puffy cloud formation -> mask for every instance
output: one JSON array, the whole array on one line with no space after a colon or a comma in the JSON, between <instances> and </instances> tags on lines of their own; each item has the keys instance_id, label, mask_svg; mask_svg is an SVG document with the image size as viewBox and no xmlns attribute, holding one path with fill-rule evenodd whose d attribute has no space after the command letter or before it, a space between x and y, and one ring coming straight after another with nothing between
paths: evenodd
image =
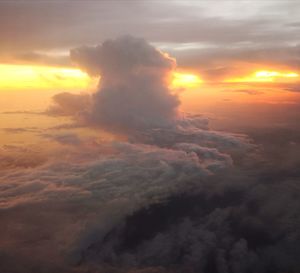
<instances>
[{"instance_id":1,"label":"puffy cloud formation","mask_svg":"<svg viewBox=\"0 0 300 273\"><path fill-rule=\"evenodd\" d=\"M54 103L48 110L47 113L51 115L77 115L82 111L86 109L90 108L91 100L90 96L86 94L80 94L78 95L65 92L57 94L52 98Z\"/></svg>"},{"instance_id":2,"label":"puffy cloud formation","mask_svg":"<svg viewBox=\"0 0 300 273\"><path fill-rule=\"evenodd\" d=\"M75 134L71 133L66 133L64 134L59 134L55 135L51 134L41 134L41 136L47 139L53 140L62 144L69 145L78 145L78 147L81 143L81 142L80 138Z\"/></svg>"},{"instance_id":3,"label":"puffy cloud formation","mask_svg":"<svg viewBox=\"0 0 300 273\"><path fill-rule=\"evenodd\" d=\"M179 115L179 108L180 102L175 90L170 89L169 84L176 66L175 60L158 50L143 39L130 36L123 36L114 40L108 40L96 47L82 47L71 50L71 60L92 75L100 76L99 90L89 98L86 94L79 95L67 93L58 94L54 98L54 105L50 108L49 113L73 116L82 125L101 127L111 131L128 135L132 141L170 147L179 142L190 142L204 146L216 147L222 150L242 149L246 150L251 146L245 136L218 132L208 130L208 120L203 117L184 114Z\"/></svg>"},{"instance_id":4,"label":"puffy cloud formation","mask_svg":"<svg viewBox=\"0 0 300 273\"><path fill-rule=\"evenodd\" d=\"M175 60L171 58L159 51L142 39L125 36L114 40L109 40L96 47L83 47L71 50L71 59L92 75L101 75L100 90L92 97L93 105L87 118L92 123L112 129L132 130L168 126L177 115L177 107L179 103L177 96L168 88L168 81L175 66Z\"/></svg>"},{"instance_id":5,"label":"puffy cloud formation","mask_svg":"<svg viewBox=\"0 0 300 273\"><path fill-rule=\"evenodd\" d=\"M148 145L123 143L87 144L82 143L84 151L69 147L65 147L52 152L51 156L46 160L38 162L46 152L27 149L27 156L20 157L25 149L14 147L7 147L6 152L14 150L12 157L24 159L32 158L32 164L25 165L21 162L1 167L1 174L3 183L1 208L10 207L24 201L37 202L51 198L55 193L71 191L70 199L74 198L74 193L85 196L89 192L88 196L96 194L100 203L110 202L115 199L127 199L134 202L135 196L139 202L152 203L148 200L162 200L174 191L184 191L188 189L187 184L197 184L199 179L230 167L232 163L231 159L228 155L223 154L212 148L204 148L195 144L181 143L172 149L162 148ZM77 142L79 140L73 135L52 136L63 144L70 142L74 144L74 137ZM37 184L37 194L33 195L31 189L27 191L28 185ZM64 201L68 196L62 196ZM4 155L0 154L5 160Z\"/></svg>"},{"instance_id":6,"label":"puffy cloud formation","mask_svg":"<svg viewBox=\"0 0 300 273\"><path fill-rule=\"evenodd\" d=\"M297 272L300 267L298 257L300 252L299 243L300 238L299 227L299 192L295 193L298 182L294 180L277 183L267 183L255 181L243 177L244 184L232 177L230 181L224 182L226 178L220 183L215 184L212 188L204 187L197 193L188 195L174 196L166 203L154 205L147 209L142 210L127 218L124 224L117 226L103 239L90 245L83 254L84 264L91 264L95 263L113 265L116 271L110 272L131 272L119 268L149 268L145 272L167 272L243 273L248 272Z\"/></svg>"},{"instance_id":7,"label":"puffy cloud formation","mask_svg":"<svg viewBox=\"0 0 300 273\"><path fill-rule=\"evenodd\" d=\"M295 171L289 178L286 174L288 170L263 169L256 163L252 169L242 172L233 167L230 157L213 148L206 148L192 143L178 143L172 149L140 144L118 143L89 144L82 143L80 149L69 145L55 151L45 161L41 161L41 153L10 147L5 149L17 158L22 155L32 159L33 164L27 165L20 163L1 167L0 178L0 219L5 224L0 227L0 240L2 244L0 268L4 272L102 272L175 272L235 273L252 272L297 272L300 266L298 258L300 252L299 245L299 171Z\"/></svg>"},{"instance_id":8,"label":"puffy cloud formation","mask_svg":"<svg viewBox=\"0 0 300 273\"><path fill-rule=\"evenodd\" d=\"M201 181L207 177L231 166L231 161L229 157L213 149L203 149L194 145L183 144L175 149L169 149L139 144L118 143L112 144L107 143L103 145L87 144L79 150L72 146L66 146L53 152L46 162L40 162L38 154L28 151L26 155L34 163L28 166L18 162L1 168L0 207L0 217L6 224L1 229L0 241L5 243L2 253L11 257L18 256L20 264L24 258L32 267L35 263L48 269L52 263L56 266L68 266L68 261L78 263L85 248L104 237L108 231L123 221L127 215L149 205L162 202L174 194L182 193L201 187ZM0 256L0 269L5 272L8 267L13 272L19 272L11 266L11 258ZM23 152L15 147L15 158ZM29 257L27 253L35 253L35 262ZM20 272L32 272L33 269L22 269ZM9 228L13 223L17 223L13 227ZM218 159L212 159L212 155ZM48 260L49 255L52 262Z\"/></svg>"}]
</instances>

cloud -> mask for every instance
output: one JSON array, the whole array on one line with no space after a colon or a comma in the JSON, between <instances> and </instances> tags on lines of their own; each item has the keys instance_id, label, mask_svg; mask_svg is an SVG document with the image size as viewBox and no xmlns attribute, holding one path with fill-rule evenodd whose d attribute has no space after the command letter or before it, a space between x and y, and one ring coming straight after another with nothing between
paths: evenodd
<instances>
[{"instance_id":1,"label":"cloud","mask_svg":"<svg viewBox=\"0 0 300 273\"><path fill-rule=\"evenodd\" d=\"M281 85L277 86L283 90L290 92L300 92L300 89L299 82L295 82L297 83L289 83L279 84Z\"/></svg>"},{"instance_id":2,"label":"cloud","mask_svg":"<svg viewBox=\"0 0 300 273\"><path fill-rule=\"evenodd\" d=\"M249 89L233 89L231 90L227 89L223 91L226 92L233 92L244 93L250 95L257 95L264 94L264 92L259 90Z\"/></svg>"},{"instance_id":3,"label":"cloud","mask_svg":"<svg viewBox=\"0 0 300 273\"><path fill-rule=\"evenodd\" d=\"M29 1L22 1L22 3L8 2L1 3L1 31L3 38L2 48L11 50L15 48L19 49L65 48L84 43L95 44L118 35L125 35L124 31L145 37L151 41L160 42L175 42L180 43L199 42L203 44L249 46L249 42L255 44L284 43L299 41L298 26L296 16L299 5L294 1L290 0L283 3L275 2L265 2L257 4L249 3L235 3L233 9L232 2L220 1L218 8L212 3L190 2L186 3L178 2L160 2L150 3L146 1L131 1L121 4L113 3L92 2L86 3L67 1L63 3L33 3ZM246 6L246 10L242 16L239 11ZM48 18L43 17L44 12L49 14ZM135 15L133 19L131 16L133 11ZM285 16L288 12L292 16ZM64 34L68 32L68 37Z\"/></svg>"},{"instance_id":4,"label":"cloud","mask_svg":"<svg viewBox=\"0 0 300 273\"><path fill-rule=\"evenodd\" d=\"M7 180L4 187L8 187L8 183L18 185L22 187L29 183L39 180L41 185L49 186L49 190L76 189L84 192L88 189L89 185L92 187L97 186L97 191L102 197L103 201L108 201L112 198L118 198L119 194L124 197L129 198L134 191L147 199L156 198L160 199L160 196L168 195L168 191L175 187L181 188L183 191L185 187L183 181L194 183L189 177L200 176L208 176L213 170L218 163L220 170L232 164L230 157L220 153L215 149L204 149L196 145L182 144L178 144L176 149L167 149L149 145L122 143L116 143L114 144L105 144L110 146L110 154L105 154L101 149L105 148L95 144L89 148L85 146L85 151L66 149L64 151L67 157L73 156L73 159L68 163L66 159L60 155L61 150L56 150L51 159L46 162L38 164L39 168L33 169L19 169L18 173L11 173L6 169L2 169L3 181ZM17 186L9 190L11 197L22 197ZM32 197L32 201L40 201L39 195L31 196L30 191L23 193L28 194ZM46 191L39 192L44 198L48 198ZM1 191L4 197L6 195L5 191ZM34 156L28 153L27 158ZM17 169L24 166L16 165ZM146 188L150 188L148 194ZM106 200L106 188L108 195ZM177 170L176 166L181 166ZM61 186L56 187L56 183ZM16 199L12 199L13 204ZM62 181L64 185L60 185Z\"/></svg>"},{"instance_id":5,"label":"cloud","mask_svg":"<svg viewBox=\"0 0 300 273\"><path fill-rule=\"evenodd\" d=\"M80 145L81 143L81 141L77 134L72 133L56 134L58 135L48 134L43 133L45 134L41 134L42 137L48 139L53 140L59 143L69 145Z\"/></svg>"},{"instance_id":6,"label":"cloud","mask_svg":"<svg viewBox=\"0 0 300 273\"><path fill-rule=\"evenodd\" d=\"M11 55L7 57L7 62L12 61L9 59L11 59L15 62L19 62L32 64L32 63L41 65L56 66L70 66L70 61L67 55L67 54L62 55L64 54L59 55L42 53L31 51L27 51L29 52L24 52L12 54Z\"/></svg>"},{"instance_id":7,"label":"cloud","mask_svg":"<svg viewBox=\"0 0 300 273\"><path fill-rule=\"evenodd\" d=\"M46 162L47 158L44 153L39 150L31 149L27 147L22 147L10 145L6 145L0 148L0 171L8 169L21 168L33 168L38 166Z\"/></svg>"},{"instance_id":8,"label":"cloud","mask_svg":"<svg viewBox=\"0 0 300 273\"><path fill-rule=\"evenodd\" d=\"M71 59L88 72L93 75L101 75L99 91L94 94L92 99L93 103L89 114L87 117L88 121L99 126L105 127L118 130L133 130L168 126L177 115L177 108L179 101L177 97L168 87L168 81L175 66L175 60L171 58L159 51L142 39L126 36L113 40L109 40L94 48L85 47L71 50Z\"/></svg>"},{"instance_id":9,"label":"cloud","mask_svg":"<svg viewBox=\"0 0 300 273\"><path fill-rule=\"evenodd\" d=\"M156 268L157 272L202 272L240 272L280 272L284 271L297 272L300 266L298 257L300 250L297 242L300 238L299 229L299 203L294 193L298 183L296 179L269 183L258 176L254 180L244 175L220 178L213 183L212 187L205 186L197 193L185 195L175 195L166 202L153 205L139 211L128 217L124 223L113 228L104 239L99 240L88 246L83 254L83 264L104 263L111 264L116 272L122 272L121 268Z\"/></svg>"},{"instance_id":10,"label":"cloud","mask_svg":"<svg viewBox=\"0 0 300 273\"><path fill-rule=\"evenodd\" d=\"M257 70L264 69L274 68L285 71L298 71L300 61L299 56L299 45L297 41L294 45L280 45L282 46L272 44L261 46L261 45L248 47L238 46L232 46L229 48L224 49L219 47L213 47L190 49L182 50L177 52L172 50L171 51L176 57L179 66L199 71L199 74L207 81L211 80L213 81L220 80L220 81L239 76L250 74Z\"/></svg>"},{"instance_id":11,"label":"cloud","mask_svg":"<svg viewBox=\"0 0 300 273\"><path fill-rule=\"evenodd\" d=\"M53 96L53 105L50 106L46 113L50 115L72 115L77 116L80 112L84 111L90 107L91 101L90 103L91 97L87 94L73 94L66 92L62 93L60 93Z\"/></svg>"},{"instance_id":12,"label":"cloud","mask_svg":"<svg viewBox=\"0 0 300 273\"><path fill-rule=\"evenodd\" d=\"M178 146L175 150L140 144L117 143L112 144L85 146L79 150L78 146L68 146L64 149L52 150L52 155L43 162L36 157L38 164L32 165L15 164L1 168L0 214L10 217L4 221L10 224L14 219L14 215L21 213L28 216L17 221L23 228L4 229L5 239L12 248L5 247L3 252L15 256L21 246L18 257L31 260L27 253L36 253L35 258L44 262L47 257L47 253L52 253L55 263L67 264L68 258L78 264L82 250L97 238L101 238L113 227L128 215L142 207L161 202L173 194L188 191L201 184L202 179L231 166L231 161L215 150L199 151L195 145L187 152ZM38 229L35 237L31 230L31 223L27 220L32 217ZM33 158L33 154L26 152L26 158ZM2 267L6 266L9 260L1 262ZM39 246L43 246L44 251L38 253ZM211 154L220 158L212 160ZM45 234L46 239L38 239ZM40 222L40 217L45 220ZM63 234L68 230L67 235ZM0 239L4 240L1 234Z\"/></svg>"},{"instance_id":13,"label":"cloud","mask_svg":"<svg viewBox=\"0 0 300 273\"><path fill-rule=\"evenodd\" d=\"M240 150L243 146L243 152L252 147L246 136L208 130L208 120L204 117L197 116L181 113L179 109L180 101L176 91L169 88L169 82L176 67L175 60L146 42L144 39L136 38L129 36L124 36L113 40L109 40L96 47L81 47L70 51L71 60L92 75L100 76L99 90L91 96L66 93L59 94L54 97L54 103L48 112L65 115L70 115L77 120L78 124L83 125L103 128L110 131L127 135L131 141L152 144L165 147L170 147L180 142L189 142L208 147L216 147L222 150Z\"/></svg>"},{"instance_id":14,"label":"cloud","mask_svg":"<svg viewBox=\"0 0 300 273\"><path fill-rule=\"evenodd\" d=\"M186 3L174 1L168 2L130 1L122 4L93 1L86 3L66 1L62 3L40 3L28 1L16 2L1 2L0 7L0 31L2 35L2 42L0 46L0 58L9 62L27 62L51 64L68 64L66 57L60 54L68 49L79 44L95 45L113 37L130 33L144 37L153 42L160 48L172 53L178 61L180 67L188 67L194 70L198 69L206 79L212 79L223 72L233 70L232 75L242 69L238 60L270 66L279 65L290 65L297 70L299 66L299 22L295 20L297 16L298 4L291 0L287 0L283 3L271 1L257 4L249 3L235 3L233 6L231 1L221 1L217 7L214 3L201 3L190 1ZM240 9L247 10L241 16ZM48 18L42 15L48 13ZM132 12L136 15L132 18Z\"/></svg>"},{"instance_id":15,"label":"cloud","mask_svg":"<svg viewBox=\"0 0 300 273\"><path fill-rule=\"evenodd\" d=\"M2 243L1 269L9 269L13 272L31 272L35 266L42 266L46 270L62 270L66 272L85 272L89 270L111 272L162 272L246 272L254 268L256 272L280 272L285 271L296 272L299 268L299 203L298 180L299 172L292 177L284 175L288 170L278 170L276 174L273 167L264 169L258 162L244 172L234 168L230 157L213 148L206 148L190 143L180 143L171 149L151 145L120 143L104 143L82 146L80 148L72 146L56 150L48 160L30 168L22 166L14 166L14 170L1 168L0 215L3 221L11 226L8 230L1 226L0 239ZM23 265L22 269L14 269L13 260ZM32 153L22 151L30 158Z\"/></svg>"},{"instance_id":16,"label":"cloud","mask_svg":"<svg viewBox=\"0 0 300 273\"><path fill-rule=\"evenodd\" d=\"M33 132L37 132L40 130L36 127L20 127L18 128L3 128L2 130L8 133L12 133L16 134L20 133Z\"/></svg>"}]
</instances>

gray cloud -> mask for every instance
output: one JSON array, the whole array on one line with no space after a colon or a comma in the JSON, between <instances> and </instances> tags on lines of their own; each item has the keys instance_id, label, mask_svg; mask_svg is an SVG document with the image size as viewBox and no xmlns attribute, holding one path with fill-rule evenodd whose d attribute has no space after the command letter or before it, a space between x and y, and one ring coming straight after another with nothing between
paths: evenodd
<instances>
[{"instance_id":1,"label":"gray cloud","mask_svg":"<svg viewBox=\"0 0 300 273\"><path fill-rule=\"evenodd\" d=\"M56 134L58 135L48 134L43 133L45 134L41 134L42 137L48 139L53 140L59 143L69 145L80 145L81 143L81 141L77 134L72 133Z\"/></svg>"},{"instance_id":2,"label":"gray cloud","mask_svg":"<svg viewBox=\"0 0 300 273\"><path fill-rule=\"evenodd\" d=\"M18 128L3 128L2 130L8 133L13 133L17 134L19 133L34 132L39 132L39 129L36 127L20 127Z\"/></svg>"},{"instance_id":3,"label":"gray cloud","mask_svg":"<svg viewBox=\"0 0 300 273\"><path fill-rule=\"evenodd\" d=\"M6 146L1 147L0 152L0 170L6 169L10 169L22 167L26 168L29 167L35 167L46 162L47 161L47 157L41 151L27 148L28 147L21 147L8 145L4 145Z\"/></svg>"},{"instance_id":4,"label":"gray cloud","mask_svg":"<svg viewBox=\"0 0 300 273\"><path fill-rule=\"evenodd\" d=\"M176 117L177 108L179 101L176 95L168 87L168 81L175 66L175 60L164 55L145 41L146 40L126 36L113 40L108 40L101 45L94 48L79 48L71 51L71 59L89 72L94 75L101 75L100 86L100 90L94 94L92 99L93 103L87 118L91 123L112 129L131 130L169 126Z\"/></svg>"},{"instance_id":5,"label":"gray cloud","mask_svg":"<svg viewBox=\"0 0 300 273\"><path fill-rule=\"evenodd\" d=\"M122 143L103 143L102 145L84 146L82 150L72 147L62 150L57 150L55 156L38 165L30 167L20 165L14 166L14 170L1 168L1 203L0 219L12 227L8 229L1 225L0 239L2 243L1 270L12 272L32 272L36 266L42 266L47 273L53 270L62 270L66 272L85 272L89 270L104 272L175 272L187 271L194 272L268 272L272 269L275 273L284 271L297 272L300 265L297 257L299 253L299 201L298 180L299 172L292 177L283 174L289 169L274 171L274 167L262 166L260 162L253 162L252 170L241 171L233 168L230 157L217 151L188 143L180 143L173 149L169 149L146 145ZM19 268L11 262L15 260L23 266ZM34 158L33 154L26 152L27 156ZM28 255L34 253L34 260Z\"/></svg>"},{"instance_id":6,"label":"gray cloud","mask_svg":"<svg viewBox=\"0 0 300 273\"><path fill-rule=\"evenodd\" d=\"M138 144L119 143L102 147L98 145L86 146L80 150L76 147L52 151L52 156L44 163L35 154L27 152L25 158L38 161L36 165L32 164L16 164L9 166L1 166L1 205L0 213L2 220L8 223L13 220L14 211L19 211L30 217L34 217L33 221L41 231L37 231L38 236L47 236L45 240L35 236L31 232L31 225L26 217L17 220L23 227L20 231L16 228L3 230L7 241L12 248L4 246L3 253L10 255L15 255L21 247L18 257L31 260L27 253L37 252L35 256L38 262L46 261L45 253L53 253L53 262L66 264L67 258L77 262L82 250L96 238L101 238L111 228L127 215L136 210L149 204L160 202L175 192L185 192L195 187L202 179L231 165L230 159L213 149L205 151L195 146L188 152L178 149L168 149ZM41 207L50 208L41 211L43 219L49 213L54 216L40 222L37 214ZM62 220L62 216L70 213L74 216ZM5 267L9 261L2 261L1 268ZM56 228L49 223L50 218L52 223L58 223ZM44 251L38 253L39 246L43 246ZM18 158L17 154L10 154L11 157ZM216 156L220 159L212 159L212 155ZM68 236L64 235L64 231L68 230ZM26 212L29 207L30 215ZM0 236L2 243L5 239Z\"/></svg>"},{"instance_id":7,"label":"gray cloud","mask_svg":"<svg viewBox=\"0 0 300 273\"><path fill-rule=\"evenodd\" d=\"M73 116L79 115L80 112L85 111L85 110L90 108L91 103L91 99L89 95L87 94L71 94L67 92L63 92L65 93L60 93L53 96L53 103L46 112L46 114L53 115L75 115Z\"/></svg>"},{"instance_id":8,"label":"gray cloud","mask_svg":"<svg viewBox=\"0 0 300 273\"><path fill-rule=\"evenodd\" d=\"M297 256L300 250L297 243L300 237L299 230L299 203L297 199L300 192L294 189L298 186L297 178L291 179L282 177L278 179L278 174L274 174L274 169L262 170L260 165L255 168L260 171L251 177L240 174L222 178L212 183L211 187L204 186L200 191L193 194L174 196L164 203L153 205L128 217L123 225L119 225L112 229L104 239L94 242L86 250L83 254L84 264L88 265L95 263L107 263L111 264L116 272L123 272L118 268L137 268L149 268L149 273L153 267L159 272L222 272L268 272L272 270L276 272L288 271L297 272L300 266Z\"/></svg>"},{"instance_id":9,"label":"gray cloud","mask_svg":"<svg viewBox=\"0 0 300 273\"><path fill-rule=\"evenodd\" d=\"M55 53L51 55L46 53L42 53L31 51L27 51L29 52L24 52L12 54L11 55L6 57L6 59L3 55L3 59L7 61L7 62L11 61L16 62L29 63L29 64L33 63L41 65L63 66L70 66L71 64L69 58L66 54L55 54Z\"/></svg>"},{"instance_id":10,"label":"gray cloud","mask_svg":"<svg viewBox=\"0 0 300 273\"><path fill-rule=\"evenodd\" d=\"M176 56L179 66L197 70L198 70L205 80L221 80L233 77L246 75L258 69L268 69L268 67L274 67L285 70L298 71L300 62L299 56L299 45L287 46L288 45L282 46L275 45L270 46L266 45L259 46L251 45L252 46L230 47L225 49L220 47L199 49L190 49L182 50L178 53L171 51Z\"/></svg>"},{"instance_id":11,"label":"gray cloud","mask_svg":"<svg viewBox=\"0 0 300 273\"><path fill-rule=\"evenodd\" d=\"M244 93L250 95L259 95L264 93L263 91L252 89L233 89L231 90L227 89L223 91L226 92L233 92Z\"/></svg>"},{"instance_id":12,"label":"gray cloud","mask_svg":"<svg viewBox=\"0 0 300 273\"><path fill-rule=\"evenodd\" d=\"M278 51L287 49L293 51L294 46L299 45L299 25L296 19L300 8L297 2L290 0L283 3L276 1L265 1L258 3L230 1L219 1L218 5L209 2L181 1L164 2L134 1L118 2L72 1L57 2L23 1L1 2L0 7L0 30L2 34L2 42L0 46L0 56L8 61L12 58L21 61L25 59L35 62L64 63L66 57L56 59L47 57L48 52L66 49L81 44L98 44L110 38L131 33L145 38L170 51L176 48L183 48L192 44L199 51L195 51L192 60L198 60L194 67L200 64L206 66L203 56L199 50L208 48L213 49L209 61L219 62L220 58L214 54L220 52L226 57L232 48L245 52L244 58L251 55L249 48L256 48L258 53L252 56L260 61L262 57L268 63L278 59L276 54L269 54L268 48ZM184 63L184 52L179 50L172 53L176 58ZM283 60L284 64L289 62L290 56L287 60ZM38 52L42 52L46 50L46 55ZM211 68L217 69L219 64Z\"/></svg>"},{"instance_id":13,"label":"gray cloud","mask_svg":"<svg viewBox=\"0 0 300 273\"><path fill-rule=\"evenodd\" d=\"M203 117L179 114L179 106L180 102L175 90L169 89L168 82L176 67L175 60L148 44L145 40L129 36L125 36L114 40L109 40L96 47L84 47L72 50L71 55L72 60L92 75L101 75L99 90L88 99L87 95L74 95L66 93L59 94L54 97L54 105L50 108L49 113L65 114L73 116L79 124L104 128L111 131L127 135L134 142L140 142L162 146L170 147L180 142L189 142L208 147L216 147L222 150L248 150L251 146L248 139L242 135L236 135L208 130L208 120Z\"/></svg>"}]
</instances>

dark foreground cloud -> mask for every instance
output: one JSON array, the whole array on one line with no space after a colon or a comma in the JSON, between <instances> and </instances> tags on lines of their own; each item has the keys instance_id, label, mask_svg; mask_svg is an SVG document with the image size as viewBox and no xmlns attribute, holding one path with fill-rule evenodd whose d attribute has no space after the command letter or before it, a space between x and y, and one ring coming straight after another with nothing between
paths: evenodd
<instances>
[{"instance_id":1,"label":"dark foreground cloud","mask_svg":"<svg viewBox=\"0 0 300 273\"><path fill-rule=\"evenodd\" d=\"M294 168L300 161L299 155L295 154L295 163L280 170L276 164L272 167L262 163L258 158L243 170L233 166L229 156L218 151L193 144L178 144L176 148L168 149L151 145L120 143L86 144L82 143L80 147L64 146L46 157L44 153L7 146L6 151L15 161L9 165L1 166L1 197L0 218L2 223L0 239L2 243L0 269L4 272L148 272L237 272L299 272L299 210L299 172ZM31 159L32 165L24 160L25 156ZM5 154L1 151L2 160Z\"/></svg>"},{"instance_id":2,"label":"dark foreground cloud","mask_svg":"<svg viewBox=\"0 0 300 273\"><path fill-rule=\"evenodd\" d=\"M294 179L269 184L263 179L255 181L239 177L244 181L239 181L232 177L230 182L223 178L221 183L214 181L212 188L206 188L197 194L189 195L174 196L165 203L151 206L138 212L127 218L123 225L116 227L110 231L104 239L90 245L83 254L82 264L110 264L113 268L117 268L116 272L124 272L118 268L150 268L156 268L157 272L220 272L295 272L299 270L300 264L297 258L300 252L299 243L299 191L295 193L298 181Z\"/></svg>"},{"instance_id":3,"label":"dark foreground cloud","mask_svg":"<svg viewBox=\"0 0 300 273\"><path fill-rule=\"evenodd\" d=\"M2 227L1 240L5 245L2 249L3 255L22 257L34 264L27 253L36 253L36 259L47 268L52 264L48 259L47 253L51 252L53 256L53 262L56 266L68 264L68 261L78 263L81 258L81 252L96 240L100 240L111 228L120 223L124 217L141 208L164 200L174 193L185 192L194 188L204 178L221 171L231 166L231 160L228 156L213 149L205 149L191 146L188 153L179 149L168 149L138 144L119 143L115 144L84 146L78 152L78 148L62 148L49 155L44 162L40 159L41 155L28 150L25 156L20 149L5 149L14 160L8 165L1 166L1 221L5 223ZM15 226L9 228L19 213L25 213L28 218L21 218ZM9 262L6 258L1 258L1 270L4 270ZM39 214L48 219L40 222ZM8 156L2 155L3 159L7 162ZM32 231L32 222L36 228ZM39 253L40 246L44 250Z\"/></svg>"}]
</instances>

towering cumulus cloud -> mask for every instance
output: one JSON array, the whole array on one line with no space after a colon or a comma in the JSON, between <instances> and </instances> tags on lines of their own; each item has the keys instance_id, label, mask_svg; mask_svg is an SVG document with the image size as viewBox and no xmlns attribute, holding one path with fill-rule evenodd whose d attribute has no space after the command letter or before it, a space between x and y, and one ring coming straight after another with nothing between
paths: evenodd
<instances>
[{"instance_id":1,"label":"towering cumulus cloud","mask_svg":"<svg viewBox=\"0 0 300 273\"><path fill-rule=\"evenodd\" d=\"M96 47L83 47L75 49L71 51L71 59L82 68L92 75L101 75L100 90L93 97L93 104L88 117L91 123L113 129L122 130L138 130L148 128L163 127L170 126L177 115L177 108L179 101L176 95L171 93L171 91L168 87L168 82L175 67L175 60L169 57L148 44L145 40L127 36L113 40L109 40Z\"/></svg>"},{"instance_id":2,"label":"towering cumulus cloud","mask_svg":"<svg viewBox=\"0 0 300 273\"><path fill-rule=\"evenodd\" d=\"M54 104L49 112L65 115L69 113L79 122L86 125L104 128L114 132L122 133L127 135L136 142L143 142L170 147L179 142L186 142L195 143L203 146L216 147L222 150L238 149L242 148L246 149L250 146L245 137L225 133L215 132L207 130L207 120L201 117L179 114L180 101L175 90L169 88L173 73L176 68L176 61L165 53L160 51L142 39L129 36L124 36L113 40L109 40L96 47L82 47L71 50L70 54L72 61L93 76L100 76L99 90L91 96L89 103L87 103L87 95L74 95L65 93L54 96Z\"/></svg>"}]
</instances>

